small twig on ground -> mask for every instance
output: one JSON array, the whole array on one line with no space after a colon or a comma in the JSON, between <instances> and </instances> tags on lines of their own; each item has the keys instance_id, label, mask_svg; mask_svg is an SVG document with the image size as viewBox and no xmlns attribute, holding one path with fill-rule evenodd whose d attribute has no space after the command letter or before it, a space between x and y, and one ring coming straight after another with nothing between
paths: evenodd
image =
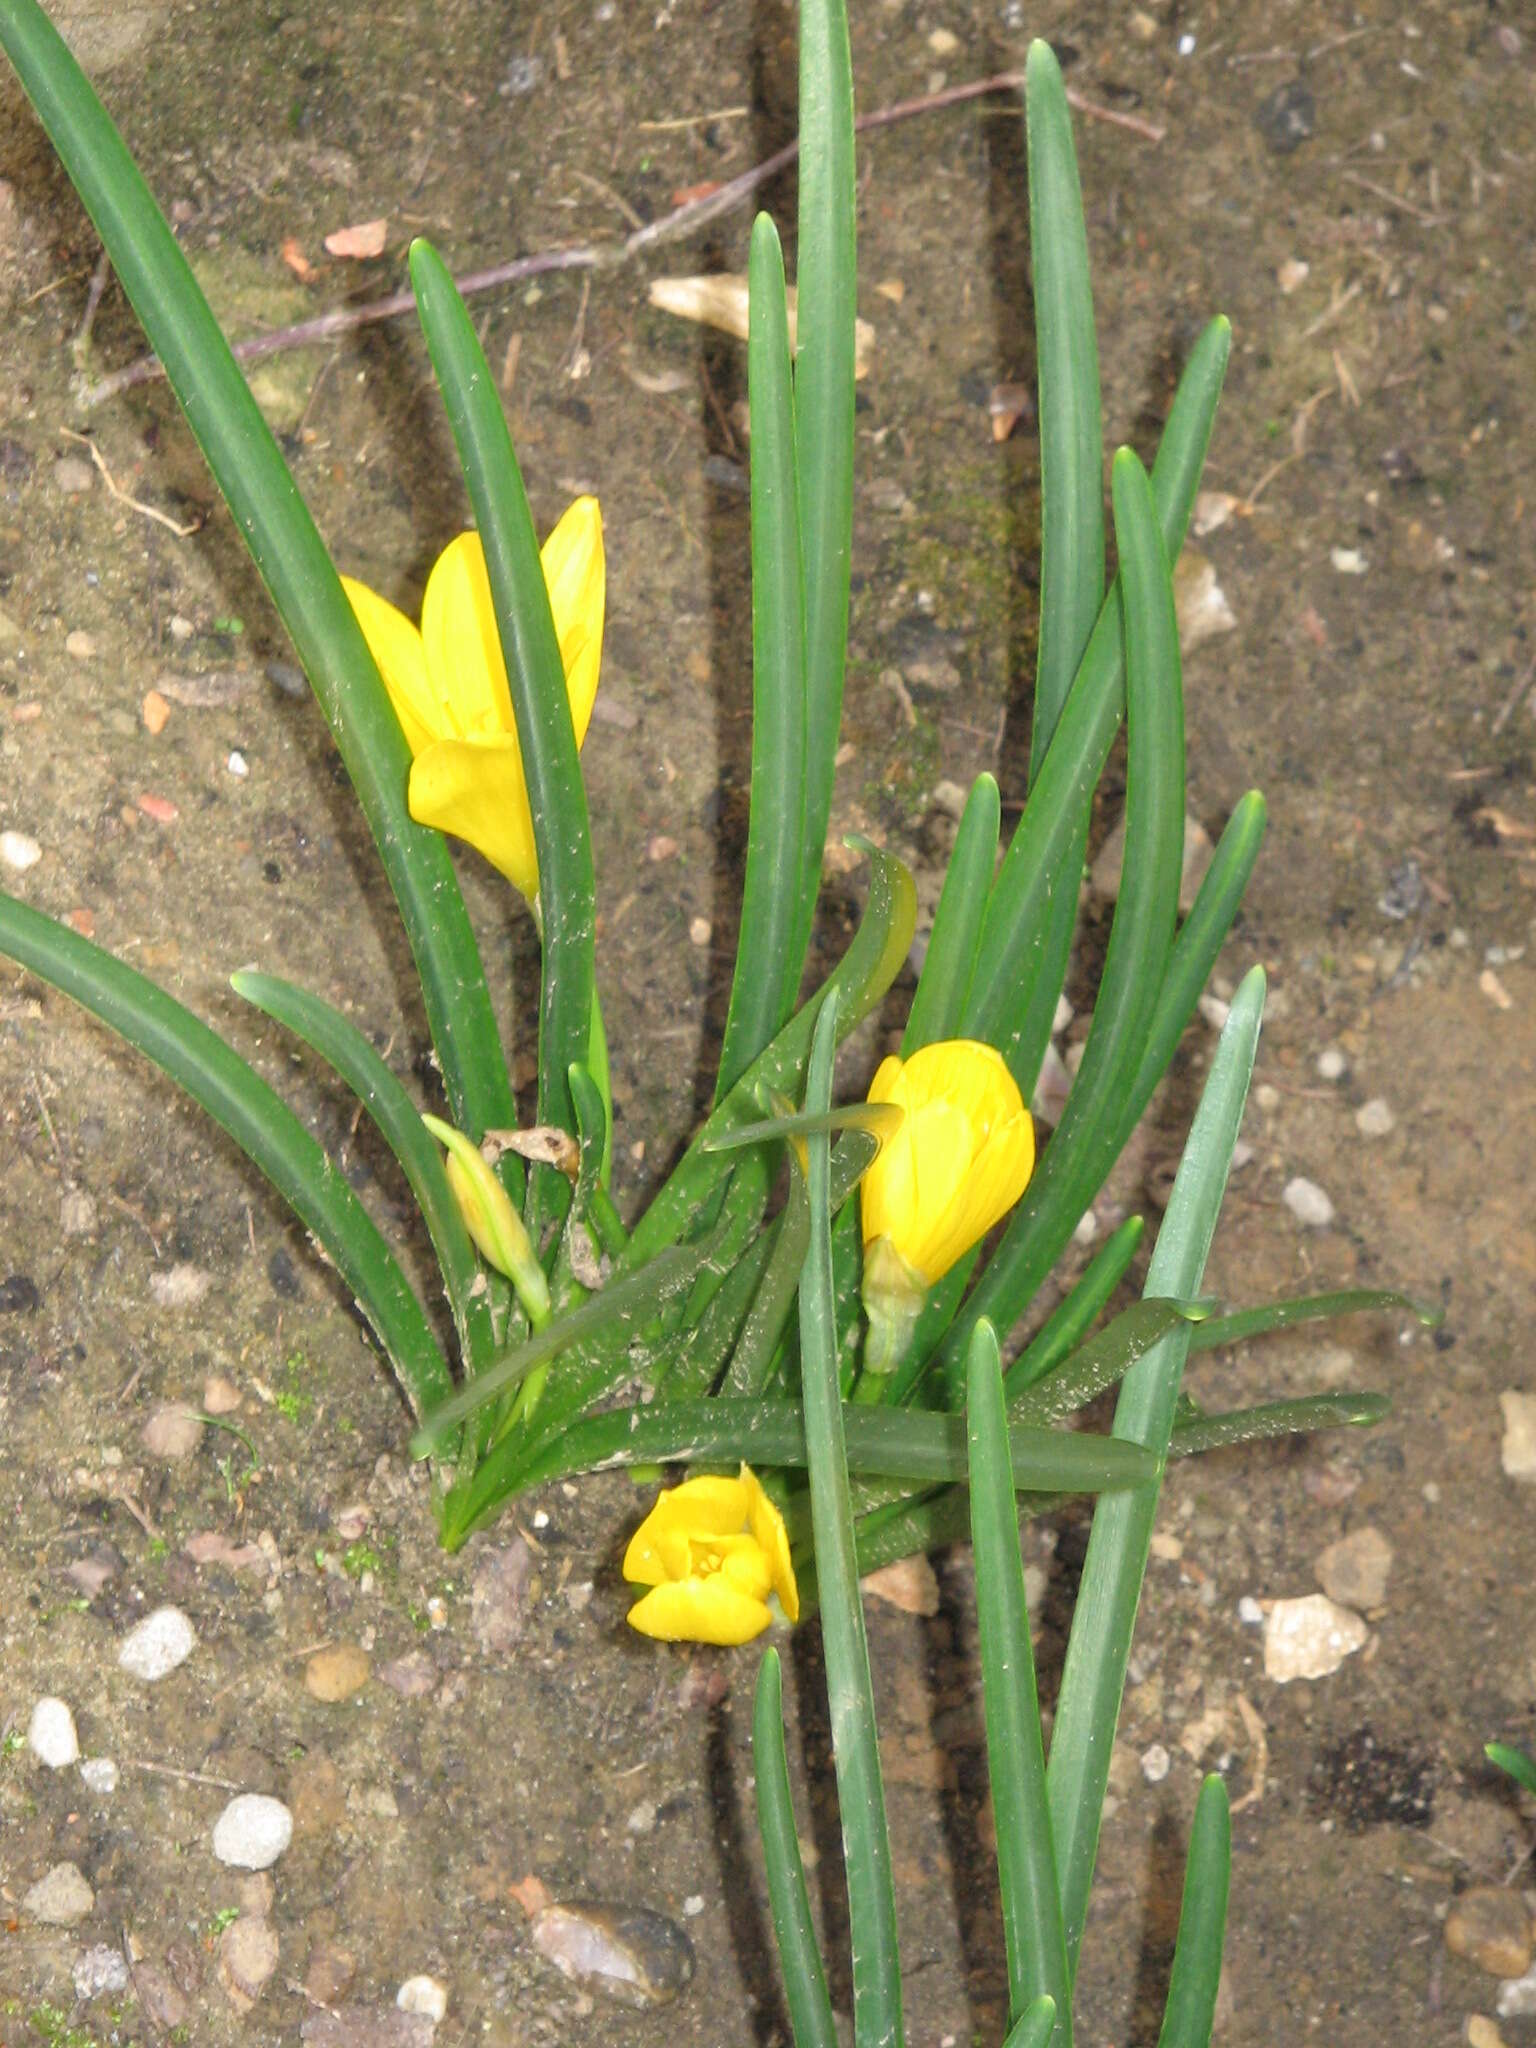
<instances>
[{"instance_id":1,"label":"small twig on ground","mask_svg":"<svg viewBox=\"0 0 1536 2048\"><path fill-rule=\"evenodd\" d=\"M72 345L78 362L83 362L84 352L88 346L96 315L111 271L110 259L104 247L92 271L82 320Z\"/></svg>"},{"instance_id":2,"label":"small twig on ground","mask_svg":"<svg viewBox=\"0 0 1536 2048\"><path fill-rule=\"evenodd\" d=\"M744 104L709 112L660 120L640 121L635 125L643 132L673 132L747 117L751 110Z\"/></svg>"},{"instance_id":3,"label":"small twig on ground","mask_svg":"<svg viewBox=\"0 0 1536 2048\"><path fill-rule=\"evenodd\" d=\"M88 448L93 462L100 473L110 494L119 501L152 521L161 525L179 538L189 537L198 531L203 523L200 519L188 524L177 523L170 515L133 497L119 486L113 477L100 449L92 437L62 427L58 430L65 437Z\"/></svg>"},{"instance_id":4,"label":"small twig on ground","mask_svg":"<svg viewBox=\"0 0 1536 2048\"><path fill-rule=\"evenodd\" d=\"M140 1758L122 1758L121 1763L128 1767L176 1780L228 1791L234 1793L244 1789L240 1784L207 1774L183 1769Z\"/></svg>"},{"instance_id":5,"label":"small twig on ground","mask_svg":"<svg viewBox=\"0 0 1536 2048\"><path fill-rule=\"evenodd\" d=\"M1438 227L1446 224L1446 217L1432 212L1401 196L1375 181L1353 171L1346 171L1342 173L1344 180L1370 193L1385 203L1404 212L1427 226Z\"/></svg>"},{"instance_id":6,"label":"small twig on ground","mask_svg":"<svg viewBox=\"0 0 1536 2048\"><path fill-rule=\"evenodd\" d=\"M1327 309L1302 330L1301 339L1309 339L1324 329L1359 295L1363 287L1357 279L1342 291L1335 288Z\"/></svg>"},{"instance_id":7,"label":"small twig on ground","mask_svg":"<svg viewBox=\"0 0 1536 2048\"><path fill-rule=\"evenodd\" d=\"M1512 689L1490 727L1490 736L1497 736L1515 714L1536 680L1536 659L1533 659Z\"/></svg>"},{"instance_id":8,"label":"small twig on ground","mask_svg":"<svg viewBox=\"0 0 1536 2048\"><path fill-rule=\"evenodd\" d=\"M616 268L647 250L692 233L733 210L797 159L798 139L700 199L689 201L653 223L636 227L623 243L612 245L579 244L544 251L459 276L454 281L463 298L550 273ZM415 310L414 294L404 291L231 344L235 359L248 362L299 346L309 345ZM855 130L863 134L980 98L1023 90L1024 72L1009 71L903 101L858 117ZM158 358L148 354L86 389L81 402L89 409L126 390L165 375ZM1082 115L1125 130L1155 145L1165 139L1165 128L1089 100L1069 87L1067 101ZM617 197L609 188L598 186L611 201Z\"/></svg>"}]
</instances>

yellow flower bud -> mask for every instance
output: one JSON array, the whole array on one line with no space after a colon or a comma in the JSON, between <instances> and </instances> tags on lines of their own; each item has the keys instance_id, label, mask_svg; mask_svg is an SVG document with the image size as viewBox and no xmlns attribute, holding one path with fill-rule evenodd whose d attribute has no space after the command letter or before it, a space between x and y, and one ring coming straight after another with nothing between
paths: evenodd
<instances>
[{"instance_id":1,"label":"yellow flower bud","mask_svg":"<svg viewBox=\"0 0 1536 2048\"><path fill-rule=\"evenodd\" d=\"M798 1619L799 1600L783 1518L749 1467L743 1463L737 1478L702 1474L660 1494L628 1545L622 1568L626 1579L650 1588L629 1611L628 1620L640 1632L662 1640L737 1645L753 1639L770 1624L769 1594L775 1594L787 1619Z\"/></svg>"},{"instance_id":2,"label":"yellow flower bud","mask_svg":"<svg viewBox=\"0 0 1536 2048\"><path fill-rule=\"evenodd\" d=\"M889 1373L900 1360L927 1292L1021 1198L1034 1166L1033 1124L1007 1065L995 1048L978 1042L953 1039L924 1047L906 1061L888 1056L877 1072L867 1097L871 1103L893 1103L904 1111L903 1123L870 1166L861 1185L861 1211L865 1256L863 1295L871 1326L865 1371Z\"/></svg>"},{"instance_id":3,"label":"yellow flower bud","mask_svg":"<svg viewBox=\"0 0 1536 2048\"><path fill-rule=\"evenodd\" d=\"M485 1261L512 1281L531 1323L536 1329L549 1320L551 1303L548 1284L521 1219L498 1177L468 1136L434 1117L424 1114L423 1122L434 1137L445 1146L447 1179L471 1238Z\"/></svg>"}]
</instances>

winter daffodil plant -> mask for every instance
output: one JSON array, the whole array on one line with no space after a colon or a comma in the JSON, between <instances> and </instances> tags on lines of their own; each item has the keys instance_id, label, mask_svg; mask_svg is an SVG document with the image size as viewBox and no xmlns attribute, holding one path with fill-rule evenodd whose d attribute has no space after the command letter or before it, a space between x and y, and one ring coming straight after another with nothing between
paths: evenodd
<instances>
[{"instance_id":1,"label":"winter daffodil plant","mask_svg":"<svg viewBox=\"0 0 1536 2048\"><path fill-rule=\"evenodd\" d=\"M336 568L171 233L100 104L36 0L0 0L0 39L79 190L293 639L374 837L417 967L441 1090L392 1065L352 1019L268 971L241 970L234 987L333 1068L375 1121L416 1201L442 1283L418 1294L396 1243L295 1113L235 1046L137 972L29 903L0 897L0 949L107 1021L199 1100L289 1201L373 1330L416 1414L416 1453L432 1457L441 1540L455 1548L526 1488L597 1465L681 1462L701 1469L644 1519L629 1558L646 1592L634 1617L660 1634L740 1641L777 1605L792 1620L812 1550L803 1304L807 1259L826 1236L839 1421L857 1483L852 1556L865 1565L941 1539L964 1510L966 1361L983 1322L1000 1341L1013 1470L1024 1494L1135 1487L1148 1469L1138 1444L1053 1427L1171 1334L1195 1349L1232 1329L1204 1312L1188 1274L1096 1327L1137 1260L1143 1221L1128 1215L1083 1266L1072 1238L1173 1056L1236 914L1264 827L1256 793L1238 802L1189 915L1177 911L1185 798L1183 704L1170 575L1189 520L1229 348L1219 319L1191 347L1151 474L1124 448L1111 465L1117 574L1107 578L1102 434L1084 225L1064 89L1051 52L1035 46L1026 96L1044 498L1030 784L1005 849L997 783L975 778L916 981L914 878L894 852L870 845L862 922L830 975L805 985L838 757L850 595L854 448L855 173L849 48L842 0L802 0L797 347L792 355L780 235L766 214L750 230L748 381L754 716L750 814L737 945L713 1104L646 1206L610 1186L612 1109L598 1002L597 883L580 755L599 683L607 592L602 522L593 498L556 506L542 547L495 382L452 278L426 242L410 250L410 283L466 481L466 531L438 534L418 620ZM1030 1107L1067 971L1094 790L1123 718L1128 736L1125 872L1074 1083L1038 1158ZM520 1129L510 1064L448 842L485 858L534 911L541 953L533 1129ZM906 1024L863 1101L806 1103L813 1037L905 1004ZM1212 1445L1278 1421L1170 1414L1171 1449ZM1298 1427L1375 1412L1336 1395L1277 1412Z\"/></svg>"}]
</instances>

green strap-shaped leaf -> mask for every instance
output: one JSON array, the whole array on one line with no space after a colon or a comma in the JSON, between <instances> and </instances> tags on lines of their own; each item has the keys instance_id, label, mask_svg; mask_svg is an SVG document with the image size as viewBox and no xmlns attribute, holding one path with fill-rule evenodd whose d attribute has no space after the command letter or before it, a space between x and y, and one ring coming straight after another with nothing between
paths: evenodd
<instances>
[{"instance_id":1,"label":"green strap-shaped leaf","mask_svg":"<svg viewBox=\"0 0 1536 2048\"><path fill-rule=\"evenodd\" d=\"M695 1135L677 1168L636 1227L624 1257L635 1268L696 1225L731 1166L729 1157L710 1151L711 1142L735 1127L761 1119L761 1101L770 1090L793 1095L800 1091L817 1014L833 989L838 993L839 1032L845 1037L889 988L907 955L915 923L916 892L910 871L897 859L860 840L871 861L870 891L861 923L841 962L816 996L800 1010L718 1106Z\"/></svg>"},{"instance_id":2,"label":"green strap-shaped leaf","mask_svg":"<svg viewBox=\"0 0 1536 2048\"><path fill-rule=\"evenodd\" d=\"M1068 1355L1052 1370L1010 1400L1010 1414L1019 1421L1045 1427L1078 1410L1119 1379L1175 1326L1197 1320L1190 1304L1144 1297L1117 1317L1100 1334Z\"/></svg>"},{"instance_id":3,"label":"green strap-shaped leaf","mask_svg":"<svg viewBox=\"0 0 1536 2048\"><path fill-rule=\"evenodd\" d=\"M804 829L807 733L805 641L794 414L783 261L777 232L770 217L760 213L753 226L749 264L748 386L749 390L753 657L752 760L748 843L738 946L716 1090L722 1098L781 1028L798 992L804 949L796 951L801 901L799 881Z\"/></svg>"},{"instance_id":4,"label":"green strap-shaped leaf","mask_svg":"<svg viewBox=\"0 0 1536 2048\"><path fill-rule=\"evenodd\" d=\"M1031 786L1040 771L1104 596L1105 544L1102 433L1096 338L1089 278L1088 249L1069 109L1059 65L1047 43L1036 39L1027 52L1025 85L1031 266L1037 363L1041 489L1040 621L1030 760Z\"/></svg>"},{"instance_id":5,"label":"green strap-shaped leaf","mask_svg":"<svg viewBox=\"0 0 1536 2048\"><path fill-rule=\"evenodd\" d=\"M1334 1318L1346 1314L1402 1310L1414 1316L1424 1328L1439 1327L1445 1312L1440 1304L1426 1302L1395 1289L1346 1289L1290 1299L1210 1316L1191 1335L1191 1352L1241 1343L1252 1337L1294 1327L1309 1321Z\"/></svg>"},{"instance_id":6,"label":"green strap-shaped leaf","mask_svg":"<svg viewBox=\"0 0 1536 2048\"><path fill-rule=\"evenodd\" d=\"M466 1372L473 1374L488 1361L493 1345L487 1286L478 1283L482 1270L447 1179L440 1149L423 1122L420 1110L362 1032L330 1004L282 979L249 969L232 976L234 991L311 1046L345 1080L369 1114L402 1169L427 1226L457 1330Z\"/></svg>"},{"instance_id":7,"label":"green strap-shaped leaf","mask_svg":"<svg viewBox=\"0 0 1536 2048\"><path fill-rule=\"evenodd\" d=\"M1536 1762L1525 1752L1499 1742L1491 1742L1485 1745L1485 1754L1490 1761L1512 1778L1527 1792L1536 1797Z\"/></svg>"},{"instance_id":8,"label":"green strap-shaped leaf","mask_svg":"<svg viewBox=\"0 0 1536 2048\"><path fill-rule=\"evenodd\" d=\"M753 1749L756 1802L773 1923L795 2048L839 2048L823 1963L815 1935L795 1821L784 1742L780 1661L776 1650L769 1648L762 1659L754 1698Z\"/></svg>"},{"instance_id":9,"label":"green strap-shaped leaf","mask_svg":"<svg viewBox=\"0 0 1536 2048\"><path fill-rule=\"evenodd\" d=\"M1028 2009L1010 2030L1003 2042L1003 2048L1048 2048L1055 2020L1055 2002L1047 1995L1042 1995Z\"/></svg>"},{"instance_id":10,"label":"green strap-shaped leaf","mask_svg":"<svg viewBox=\"0 0 1536 2048\"><path fill-rule=\"evenodd\" d=\"M1064 883L1077 896L1070 852L1081 834L1083 807L1090 801L1123 713L1125 645L1119 578L1103 605L1053 738L993 888L965 1016L965 1032L1000 1047L1023 1087L1032 1087L1044 1048L1043 1035L1023 1048L1027 1013L1037 1014L1037 1031L1048 1033L1054 1003L1027 1006L1025 999L1042 981L1038 962L1051 923L1053 900ZM1220 318L1209 325L1192 352L1176 393L1152 473L1153 496L1168 561L1177 560L1200 478L1230 346L1230 326Z\"/></svg>"},{"instance_id":11,"label":"green strap-shaped leaf","mask_svg":"<svg viewBox=\"0 0 1536 2048\"><path fill-rule=\"evenodd\" d=\"M1133 452L1122 449L1113 464L1114 504L1127 651L1128 727L1126 846L1123 877L1090 1031L1064 1113L1002 1240L938 1355L947 1386L956 1387L971 1329L983 1314L1008 1331L1038 1290L1101 1185L1120 1148L1125 1104L1140 1066L1173 938L1182 860L1184 804L1184 740L1181 677L1172 588L1147 477Z\"/></svg>"},{"instance_id":12,"label":"green strap-shaped leaf","mask_svg":"<svg viewBox=\"0 0 1536 2048\"><path fill-rule=\"evenodd\" d=\"M961 818L902 1043L904 1058L926 1045L959 1036L966 994L971 982L996 864L1000 819L1000 797L997 783L989 773L975 779Z\"/></svg>"},{"instance_id":13,"label":"green strap-shaped leaf","mask_svg":"<svg viewBox=\"0 0 1536 2048\"><path fill-rule=\"evenodd\" d=\"M88 212L290 635L324 713L386 870L421 980L423 1002L455 1121L473 1134L514 1121L513 1097L474 939L442 834L414 825L405 806L410 754L348 600L296 485L177 243L125 146L66 46L34 0L0 0L0 40Z\"/></svg>"},{"instance_id":14,"label":"green strap-shaped leaf","mask_svg":"<svg viewBox=\"0 0 1536 2048\"><path fill-rule=\"evenodd\" d=\"M787 1400L739 1398L723 1394L712 1398L678 1398L589 1416L571 1426L560 1443L569 1469L672 1462L801 1467L809 1464L807 1428L799 1403ZM849 1469L924 1486L965 1480L968 1468L964 1416L844 1403L842 1428ZM1014 1423L1009 1430L1010 1455L1018 1490L1056 1495L1142 1485L1152 1472L1152 1460L1137 1447L1084 1431L1061 1431Z\"/></svg>"},{"instance_id":15,"label":"green strap-shaped leaf","mask_svg":"<svg viewBox=\"0 0 1536 2048\"><path fill-rule=\"evenodd\" d=\"M903 2039L901 1978L891 1861L867 1644L859 1586L839 1384L837 1335L833 1319L829 1139L820 1133L808 1139L811 1234L799 1301L803 1412L829 1707L841 1818L851 1937L855 2048L900 2048ZM832 995L817 1018L804 1105L812 1114L829 1109L838 1002Z\"/></svg>"},{"instance_id":16,"label":"green strap-shaped leaf","mask_svg":"<svg viewBox=\"0 0 1536 2048\"><path fill-rule=\"evenodd\" d=\"M84 1007L160 1067L222 1127L267 1177L322 1246L377 1335L418 1418L449 1395L452 1385L448 1368L416 1297L383 1238L341 1174L279 1096L210 1028L154 984L89 941L8 896L0 894L0 950Z\"/></svg>"},{"instance_id":17,"label":"green strap-shaped leaf","mask_svg":"<svg viewBox=\"0 0 1536 2048\"><path fill-rule=\"evenodd\" d=\"M589 1061L593 1020L595 889L586 800L564 671L533 521L498 392L466 309L446 267L431 245L418 239L409 252L412 287L480 533L508 676L538 859L542 938L538 1100L539 1121L576 1131L568 1077L572 1063ZM540 1168L532 1176L536 1219L564 1212L570 1189L554 1169Z\"/></svg>"},{"instance_id":18,"label":"green strap-shaped leaf","mask_svg":"<svg viewBox=\"0 0 1536 2048\"><path fill-rule=\"evenodd\" d=\"M995 1332L984 1319L975 1329L968 1354L967 1428L977 1610L989 1772L1008 1974L1010 2018L1019 2020L1039 1995L1050 1995L1056 2006L1055 2048L1071 2048L1071 1984L1045 1786L1043 1743L1027 1607L1002 1374Z\"/></svg>"},{"instance_id":19,"label":"green strap-shaped leaf","mask_svg":"<svg viewBox=\"0 0 1536 2048\"><path fill-rule=\"evenodd\" d=\"M856 281L853 88L845 0L801 0L800 23L797 275L798 289L794 401L800 537L805 607L806 767L804 818L798 878L799 905L793 954L797 977L811 934L830 810L844 683L851 561Z\"/></svg>"},{"instance_id":20,"label":"green strap-shaped leaf","mask_svg":"<svg viewBox=\"0 0 1536 2048\"><path fill-rule=\"evenodd\" d=\"M1391 1412L1392 1402L1386 1394L1367 1392L1334 1392L1221 1412L1177 1412L1170 1442L1170 1455L1195 1455L1236 1445L1327 1428L1373 1426Z\"/></svg>"},{"instance_id":21,"label":"green strap-shaped leaf","mask_svg":"<svg viewBox=\"0 0 1536 2048\"><path fill-rule=\"evenodd\" d=\"M1083 1274L1006 1373L1005 1388L1011 1397L1018 1396L1046 1376L1079 1345L1125 1274L1144 1234L1144 1219L1133 1215L1125 1220L1098 1251Z\"/></svg>"},{"instance_id":22,"label":"green strap-shaped leaf","mask_svg":"<svg viewBox=\"0 0 1536 2048\"><path fill-rule=\"evenodd\" d=\"M1069 1954L1075 1973L1092 1876L1111 1751L1160 1488L1160 1475L1139 1489L1097 1503L1063 1671L1047 1776ZM1199 1291L1247 1095L1262 1014L1265 976L1257 967L1245 977L1232 1004L1175 1181L1147 1278L1147 1294L1189 1300ZM1161 1461L1167 1453L1188 1343L1187 1327L1176 1325L1156 1348L1137 1363L1123 1381L1114 1426L1116 1436L1141 1444Z\"/></svg>"},{"instance_id":23,"label":"green strap-shaped leaf","mask_svg":"<svg viewBox=\"0 0 1536 2048\"><path fill-rule=\"evenodd\" d=\"M1191 1833L1176 1942L1164 2019L1157 2048L1210 2048L1219 1989L1230 1878L1230 1822L1228 1798L1223 1778L1212 1772L1203 1780Z\"/></svg>"}]
</instances>

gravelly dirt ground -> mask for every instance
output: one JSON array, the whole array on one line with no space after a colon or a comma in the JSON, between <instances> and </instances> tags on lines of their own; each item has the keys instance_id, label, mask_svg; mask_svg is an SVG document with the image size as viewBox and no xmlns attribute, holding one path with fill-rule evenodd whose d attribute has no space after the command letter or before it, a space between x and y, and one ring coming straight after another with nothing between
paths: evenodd
<instances>
[{"instance_id":1,"label":"gravelly dirt ground","mask_svg":"<svg viewBox=\"0 0 1536 2048\"><path fill-rule=\"evenodd\" d=\"M1151 2042L1199 1768L1220 1765L1239 1800L1223 2042L1453 2040L1497 1998L1496 1978L1446 1953L1441 1922L1458 1891L1527 1883L1532 1824L1479 1761L1484 1740L1536 1734L1534 1496L1501 1473L1499 1392L1532 1389L1528 1134L1536 1107L1531 664L1531 35L1515 11L1432 5L1388 19L1318 4L1025 10L956 3L856 8L854 57L863 107L1021 63L1028 32L1049 34L1086 95L1166 128L1160 144L1098 121L1080 126L1110 435L1150 451L1182 354L1210 311L1228 312L1237 337L1209 484L1255 502L1202 540L1237 622L1188 661L1192 809L1213 832L1248 785L1269 793L1271 836L1223 976L1263 960L1273 992L1248 1137L1210 1278L1234 1298L1397 1278L1446 1303L1438 1336L1358 1323L1200 1364L1195 1389L1218 1401L1361 1382L1390 1388L1397 1411L1373 1434L1237 1454L1173 1472L1140 1630L1083 1969L1081 2040ZM616 1562L636 1505L627 1481L551 1490L456 1560L437 1553L397 1400L328 1281L267 1193L193 1110L63 1002L0 972L1 1721L22 1730L40 1693L71 1702L84 1751L119 1763L110 1798L8 1743L0 1771L0 2041L409 2039L390 2002L415 1971L448 1987L442 2042L764 2042L784 2035L748 1810L747 1704L756 1657L661 1651L628 1635ZM403 1213L387 1164L319 1074L239 1012L226 975L252 958L351 1007L410 1069L423 1041L384 892L313 709L264 677L286 650L184 430L155 389L82 412L70 357L96 247L10 85L0 88L0 824L42 848L6 885L142 966L255 1053L383 1215ZM235 332L396 286L413 232L465 269L656 216L680 189L760 160L793 128L792 20L772 4L406 8L373 20L328 0L308 8L74 8L87 60ZM645 307L647 275L744 261L745 214L659 260L480 301L541 525L588 487L604 502L612 609L600 714L586 751L603 905L602 976L618 1081L621 1196L638 1203L700 1096L740 880L749 648L737 352ZM934 788L1000 765L1006 801L1023 787L1037 448L1025 428L994 446L988 392L1031 371L1021 134L1010 103L938 114L868 139L861 152L861 308L878 332L860 415L853 656L837 812L935 872L945 840ZM986 1864L968 1558L942 1560L935 1616L872 1609L915 2043L998 2038L1002 1967ZM419 342L404 321L276 364L263 381L322 529L345 565L406 600L464 509ZM699 1976L663 2015L589 2004L535 1956L509 1886L534 1871L555 1890L646 1902L689 1927ZM1237 1603L1312 1591L1320 1552L1367 1526L1394 1552L1366 1648L1328 1680L1277 1687ZM297 1824L268 1896L212 1861L209 1832L232 1787L281 1795ZM1197 1036L1099 1210L1101 1224L1145 1202L1177 1152L1209 1042ZM193 1618L200 1648L152 1693L117 1669L117 1638L166 1601ZM526 1011L532 945L482 871L463 867L505 1013ZM1072 1515L1028 1541L1047 1584L1038 1654L1052 1683L1084 1524ZM162 1402L201 1402L215 1374L240 1404L181 1461L151 1457L140 1433ZM182 539L58 466L85 423L125 491L204 528ZM248 2012L230 1987L234 1912L276 1930L278 1963ZM17 1902L61 1860L95 1892L79 1926L36 1928ZM77 2005L70 1971L84 1949L129 1938L131 1986ZM803 1764L826 1783L813 1642L791 1655ZM305 1687L316 1645L363 1648L371 1677L341 1703ZM360 267L324 257L326 231L386 215L388 254ZM91 345L98 371L136 352L131 319L109 291ZM1295 1174L1327 1190L1334 1227L1304 1232L1279 1200ZM862 884L831 878L822 939L839 944ZM835 1927L835 1848L824 1804L809 1826ZM526 1538L533 1566L509 1619L503 1573ZM209 1279L196 1303L164 1299L178 1265ZM1354 1112L1380 1096L1395 1127L1368 1139ZM299 285L278 252L291 236L319 274ZM373 2031L326 2037L320 2000ZM155 737L139 708L153 686L173 700Z\"/></svg>"}]
</instances>

